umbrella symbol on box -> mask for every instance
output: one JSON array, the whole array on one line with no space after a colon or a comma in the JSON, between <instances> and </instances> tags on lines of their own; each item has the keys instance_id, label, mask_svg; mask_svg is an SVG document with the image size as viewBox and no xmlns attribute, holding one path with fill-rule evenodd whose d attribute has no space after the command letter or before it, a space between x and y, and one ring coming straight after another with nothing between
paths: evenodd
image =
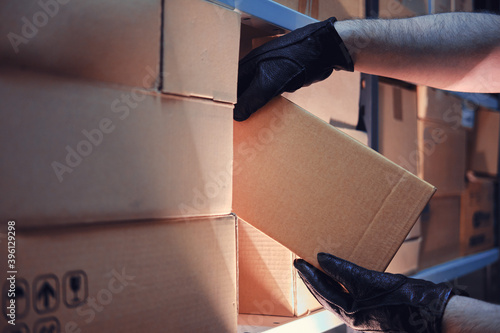
<instances>
[{"instance_id":1,"label":"umbrella symbol on box","mask_svg":"<svg viewBox=\"0 0 500 333\"><path fill-rule=\"evenodd\" d=\"M56 276L52 274L46 274L48 275L43 275L36 278L34 283L33 290L33 302L36 313L42 314L54 311L56 310L59 304L59 282Z\"/></svg>"},{"instance_id":2,"label":"umbrella symbol on box","mask_svg":"<svg viewBox=\"0 0 500 333\"><path fill-rule=\"evenodd\" d=\"M16 278L14 296L16 303L16 319L20 319L27 315L29 308L29 296L30 292L28 283L22 278ZM7 313L7 307L9 306L11 297L8 296L12 294L9 292L10 286L10 282L5 282L2 293L3 297L2 304L4 315L5 317Z\"/></svg>"}]
</instances>

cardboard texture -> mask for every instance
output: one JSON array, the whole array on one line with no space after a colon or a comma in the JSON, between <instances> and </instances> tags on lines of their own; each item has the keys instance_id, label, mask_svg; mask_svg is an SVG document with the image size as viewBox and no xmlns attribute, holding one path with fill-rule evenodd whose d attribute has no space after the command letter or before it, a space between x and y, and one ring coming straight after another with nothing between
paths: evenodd
<instances>
[{"instance_id":1,"label":"cardboard texture","mask_svg":"<svg viewBox=\"0 0 500 333\"><path fill-rule=\"evenodd\" d=\"M425 15L429 13L428 2L427 0L379 0L379 17L384 19L391 18L401 18L412 17L416 16Z\"/></svg>"},{"instance_id":2,"label":"cardboard texture","mask_svg":"<svg viewBox=\"0 0 500 333\"><path fill-rule=\"evenodd\" d=\"M494 196L496 181L485 178L478 178L469 174L467 188L462 194L461 199L460 238L460 243L461 255L468 255L493 248L495 239L494 218Z\"/></svg>"},{"instance_id":3,"label":"cardboard texture","mask_svg":"<svg viewBox=\"0 0 500 333\"><path fill-rule=\"evenodd\" d=\"M500 114L496 111L480 108L476 113L476 125L472 135L472 144L470 158L468 162L470 169L480 173L492 176L496 176L498 172L498 156L499 146L500 124Z\"/></svg>"},{"instance_id":4,"label":"cardboard texture","mask_svg":"<svg viewBox=\"0 0 500 333\"><path fill-rule=\"evenodd\" d=\"M28 72L3 69L0 75L2 121L0 125L0 151L2 156L10 156L0 164L0 187L8 194L0 202L0 215L2 219L17 218L19 227L119 220L217 215L227 214L231 211L232 137L232 105L211 101L156 94L146 94L135 89L129 90L96 85Z\"/></svg>"},{"instance_id":5,"label":"cardboard texture","mask_svg":"<svg viewBox=\"0 0 500 333\"><path fill-rule=\"evenodd\" d=\"M184 95L212 98L218 101L236 103L237 78L240 36L240 14L228 9L206 1L196 0L169 0L164 2L163 58L163 67L164 77L162 91L169 93L176 93Z\"/></svg>"},{"instance_id":6,"label":"cardboard texture","mask_svg":"<svg viewBox=\"0 0 500 333\"><path fill-rule=\"evenodd\" d=\"M435 197L430 201L428 209L425 210L421 217L422 225L422 241L419 262L419 269L427 268L456 258L460 255L460 196L451 196L447 197Z\"/></svg>"},{"instance_id":7,"label":"cardboard texture","mask_svg":"<svg viewBox=\"0 0 500 333\"><path fill-rule=\"evenodd\" d=\"M303 283L293 265L296 255L282 245L239 218L238 223L238 251L239 283L239 313L281 316L299 316L311 311L321 308L321 306Z\"/></svg>"},{"instance_id":8,"label":"cardboard texture","mask_svg":"<svg viewBox=\"0 0 500 333\"><path fill-rule=\"evenodd\" d=\"M366 146L368 146L368 136L366 132L361 131L350 128L336 127L337 129L348 135L352 138L356 140Z\"/></svg>"},{"instance_id":9,"label":"cardboard texture","mask_svg":"<svg viewBox=\"0 0 500 333\"><path fill-rule=\"evenodd\" d=\"M24 332L221 332L233 333L237 330L235 216L229 215L221 217L172 221L161 220L156 222L128 223L58 228L18 232L16 238L17 288L24 293L16 298L16 328ZM7 328L7 320L0 320L0 332L10 332ZM7 287L6 270L1 273L3 291ZM7 258L7 245L0 248L3 258ZM6 312L5 292L2 301L2 312Z\"/></svg>"},{"instance_id":10,"label":"cardboard texture","mask_svg":"<svg viewBox=\"0 0 500 333\"><path fill-rule=\"evenodd\" d=\"M395 163L416 175L418 174L417 170L419 163L419 153L417 127L417 95L415 91L398 86L385 83L379 83L379 152Z\"/></svg>"},{"instance_id":11,"label":"cardboard texture","mask_svg":"<svg viewBox=\"0 0 500 333\"><path fill-rule=\"evenodd\" d=\"M386 270L386 272L397 274L404 274L409 275L415 273L418 269L419 256L420 248L422 240L419 238L411 240L408 240L403 243L390 263Z\"/></svg>"},{"instance_id":12,"label":"cardboard texture","mask_svg":"<svg viewBox=\"0 0 500 333\"><path fill-rule=\"evenodd\" d=\"M434 187L424 182L367 147L354 140L282 97L278 97L250 117L247 121L234 124L234 155L233 210L237 215L312 264L318 266L316 255L322 251L336 255L370 269L384 270L415 222L419 214L434 192Z\"/></svg>"},{"instance_id":13,"label":"cardboard texture","mask_svg":"<svg viewBox=\"0 0 500 333\"><path fill-rule=\"evenodd\" d=\"M343 20L357 18L365 18L365 2L360 0L338 0L334 1L328 0L277 0L275 1L294 10L322 21L334 16L339 20Z\"/></svg>"},{"instance_id":14,"label":"cardboard texture","mask_svg":"<svg viewBox=\"0 0 500 333\"><path fill-rule=\"evenodd\" d=\"M57 74L63 74L88 79L139 87L146 89L156 89L158 84L160 60L161 10L161 0L148 0L139 2L112 0L103 2L94 0L83 1L53 0L41 1L19 0L6 0L0 2L0 35L5 36L0 41L0 62L4 64L12 64L29 67Z\"/></svg>"}]
</instances>

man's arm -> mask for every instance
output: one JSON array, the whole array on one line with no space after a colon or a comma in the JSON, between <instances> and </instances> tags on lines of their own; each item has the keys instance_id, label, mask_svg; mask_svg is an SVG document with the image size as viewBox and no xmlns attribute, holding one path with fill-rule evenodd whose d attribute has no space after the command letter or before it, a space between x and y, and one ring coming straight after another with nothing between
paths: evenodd
<instances>
[{"instance_id":1,"label":"man's arm","mask_svg":"<svg viewBox=\"0 0 500 333\"><path fill-rule=\"evenodd\" d=\"M449 301L445 309L443 319L443 333L492 333L500 331L500 305L496 305L484 302L471 298L459 296L454 296Z\"/></svg>"},{"instance_id":2,"label":"man's arm","mask_svg":"<svg viewBox=\"0 0 500 333\"><path fill-rule=\"evenodd\" d=\"M500 16L486 13L447 13L404 19L393 19L387 20L377 19L337 21L335 27L348 49L354 61L355 70L371 74L385 76L442 89L471 92L500 92Z\"/></svg>"}]
</instances>

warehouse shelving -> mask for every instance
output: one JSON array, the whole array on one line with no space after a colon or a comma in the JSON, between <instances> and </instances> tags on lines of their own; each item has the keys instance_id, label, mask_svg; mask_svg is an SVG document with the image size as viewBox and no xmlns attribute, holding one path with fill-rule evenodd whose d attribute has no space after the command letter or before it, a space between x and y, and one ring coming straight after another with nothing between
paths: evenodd
<instances>
[{"instance_id":1,"label":"warehouse shelving","mask_svg":"<svg viewBox=\"0 0 500 333\"><path fill-rule=\"evenodd\" d=\"M317 22L317 20L270 0L208 0L241 12L242 16L242 23L273 34L282 33L296 29L311 23ZM341 321L328 311L320 310L300 318L279 317L250 315L240 315L238 333L250 333L267 332L271 333L292 332L333 332L335 328L344 325ZM488 266L498 261L500 256L499 248L495 248L484 252L459 258L418 272L412 277L438 282L450 281ZM361 78L360 103L360 118L363 122L362 128L367 131L370 145L373 149L378 150L378 80L376 76L362 74ZM481 105L491 109L500 110L500 103L498 99L487 94L475 94L450 92L477 105ZM365 9L368 17L376 16L378 12L378 0L366 0Z\"/></svg>"}]
</instances>

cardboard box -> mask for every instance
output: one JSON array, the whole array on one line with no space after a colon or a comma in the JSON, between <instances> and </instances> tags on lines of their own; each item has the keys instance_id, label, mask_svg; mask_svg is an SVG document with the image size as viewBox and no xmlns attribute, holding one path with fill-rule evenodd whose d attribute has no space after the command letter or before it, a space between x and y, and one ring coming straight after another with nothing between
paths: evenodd
<instances>
[{"instance_id":1,"label":"cardboard box","mask_svg":"<svg viewBox=\"0 0 500 333\"><path fill-rule=\"evenodd\" d=\"M238 251L239 283L239 313L281 316L299 316L322 307L309 291L299 276L292 263L297 257L292 252L274 240L239 218L238 223Z\"/></svg>"},{"instance_id":2,"label":"cardboard box","mask_svg":"<svg viewBox=\"0 0 500 333\"><path fill-rule=\"evenodd\" d=\"M142 92L136 89L122 89L28 72L3 69L0 75L2 120L0 124L0 151L2 156L8 156L0 166L0 186L7 195L0 202L0 215L3 220L17 218L19 227L105 221L216 215L227 214L231 211L232 171L232 105L200 99L193 99Z\"/></svg>"},{"instance_id":3,"label":"cardboard box","mask_svg":"<svg viewBox=\"0 0 500 333\"><path fill-rule=\"evenodd\" d=\"M240 18L238 13L202 0L166 0L163 9L161 0L150 0L134 2L113 0L104 2L93 0L83 2L63 0L32 1L26 0L7 0L0 3L0 34L7 37L0 40L0 63L11 64L59 74L152 90L161 90L168 93L199 96L232 103L236 102L236 89Z\"/></svg>"},{"instance_id":4,"label":"cardboard box","mask_svg":"<svg viewBox=\"0 0 500 333\"><path fill-rule=\"evenodd\" d=\"M234 155L233 210L237 215L312 264L318 266L316 255L321 251L331 253L370 269L384 270L387 266L413 225L421 211L434 192L434 187L421 180L357 141L344 134L282 97L277 97L244 122L234 122Z\"/></svg>"},{"instance_id":5,"label":"cardboard box","mask_svg":"<svg viewBox=\"0 0 500 333\"><path fill-rule=\"evenodd\" d=\"M416 175L418 174L417 170L419 163L419 153L417 127L417 96L416 91L399 86L386 83L379 83L379 152L395 163Z\"/></svg>"},{"instance_id":6,"label":"cardboard box","mask_svg":"<svg viewBox=\"0 0 500 333\"><path fill-rule=\"evenodd\" d=\"M351 128L347 128L339 127L335 126L337 129L348 135L352 138L356 140L366 146L368 146L368 136L366 132L357 130Z\"/></svg>"},{"instance_id":7,"label":"cardboard box","mask_svg":"<svg viewBox=\"0 0 500 333\"><path fill-rule=\"evenodd\" d=\"M106 224L88 226L16 231L16 270L15 278L17 288L15 329L25 332L166 332L236 332L237 307L236 302L236 271L235 216L230 215L220 217L171 221L164 220L153 222ZM10 286L4 269L1 274L3 291L8 290ZM11 332L11 326L4 319L0 323L0 332ZM6 311L7 293L2 293L2 313ZM3 258L7 258L7 246L2 246L0 252Z\"/></svg>"},{"instance_id":8,"label":"cardboard box","mask_svg":"<svg viewBox=\"0 0 500 333\"><path fill-rule=\"evenodd\" d=\"M452 0L451 3L451 9L452 11L461 12L473 12L474 10L474 5L473 0Z\"/></svg>"},{"instance_id":9,"label":"cardboard box","mask_svg":"<svg viewBox=\"0 0 500 333\"><path fill-rule=\"evenodd\" d=\"M386 270L386 272L397 274L404 274L409 275L415 273L418 269L419 256L422 239L418 238L417 239L407 240L403 243L390 263Z\"/></svg>"},{"instance_id":10,"label":"cardboard box","mask_svg":"<svg viewBox=\"0 0 500 333\"><path fill-rule=\"evenodd\" d=\"M467 142L467 128L463 126L464 120L462 115L463 103L460 98L440 90L421 86L417 87L418 115L419 167L417 168L419 176L437 187L436 196L458 196L465 188L465 181Z\"/></svg>"},{"instance_id":11,"label":"cardboard box","mask_svg":"<svg viewBox=\"0 0 500 333\"><path fill-rule=\"evenodd\" d=\"M343 20L357 18L365 18L365 1L357 0L338 0L334 1L328 0L274 0L277 2L294 10L322 21L334 16L339 20Z\"/></svg>"},{"instance_id":12,"label":"cardboard box","mask_svg":"<svg viewBox=\"0 0 500 333\"><path fill-rule=\"evenodd\" d=\"M466 132L462 129L454 129L449 127L445 124L432 121L422 120L418 120L418 130L420 151L419 156L420 165L418 169L419 177L435 185L437 188L436 196L441 196L460 195L465 188L466 156Z\"/></svg>"},{"instance_id":13,"label":"cardboard box","mask_svg":"<svg viewBox=\"0 0 500 333\"><path fill-rule=\"evenodd\" d=\"M422 240L419 264L419 269L427 268L459 257L460 253L460 196L450 196L446 197L435 197L430 201L429 206L424 212L421 217L422 225Z\"/></svg>"},{"instance_id":14,"label":"cardboard box","mask_svg":"<svg viewBox=\"0 0 500 333\"><path fill-rule=\"evenodd\" d=\"M220 101L236 103L237 89L237 81L240 35L240 14L236 12L209 2L200 0L170 0L164 2L163 58L163 92L210 98Z\"/></svg>"},{"instance_id":15,"label":"cardboard box","mask_svg":"<svg viewBox=\"0 0 500 333\"><path fill-rule=\"evenodd\" d=\"M429 13L428 2L427 0L379 0L379 18L385 18L383 19L394 18L402 18L418 16L425 15Z\"/></svg>"},{"instance_id":16,"label":"cardboard box","mask_svg":"<svg viewBox=\"0 0 500 333\"><path fill-rule=\"evenodd\" d=\"M480 108L476 113L476 125L472 135L472 144L470 157L468 164L471 170L491 176L496 176L498 172L498 161L500 126L500 115L497 111L489 110L484 108Z\"/></svg>"},{"instance_id":17,"label":"cardboard box","mask_svg":"<svg viewBox=\"0 0 500 333\"><path fill-rule=\"evenodd\" d=\"M495 240L494 217L495 188L496 182L493 180L485 178L478 178L469 173L468 180L467 189L462 193L461 200L460 241L461 255L468 255L493 248Z\"/></svg>"}]
</instances>

